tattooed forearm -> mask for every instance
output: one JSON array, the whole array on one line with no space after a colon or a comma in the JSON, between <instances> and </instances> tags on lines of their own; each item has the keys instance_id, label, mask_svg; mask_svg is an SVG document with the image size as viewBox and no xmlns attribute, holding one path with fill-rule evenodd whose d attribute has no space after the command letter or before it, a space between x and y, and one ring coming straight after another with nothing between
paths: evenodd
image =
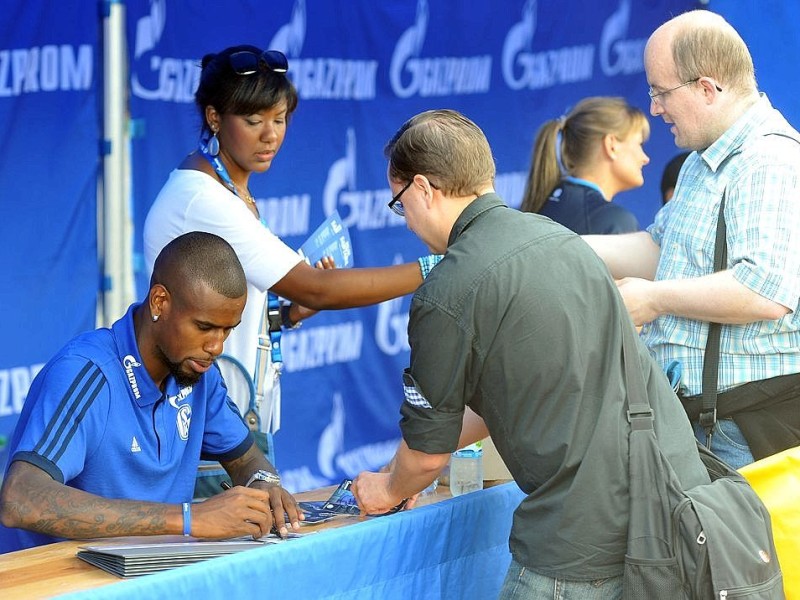
<instances>
[{"instance_id":1,"label":"tattooed forearm","mask_svg":"<svg viewBox=\"0 0 800 600\"><path fill-rule=\"evenodd\" d=\"M77 492L68 488L54 494L49 493L33 499L39 506L38 514L39 518L31 524L30 529L51 535L75 539L130 535L148 535L168 533L166 514L175 508L161 504L153 504L133 501L111 500Z\"/></svg>"},{"instance_id":2,"label":"tattooed forearm","mask_svg":"<svg viewBox=\"0 0 800 600\"><path fill-rule=\"evenodd\" d=\"M177 505L162 504L125 500L113 500L104 498L66 486L55 481L42 471L28 465L11 473L4 485L2 516L4 524L54 536L75 539L135 535L175 534L180 532L179 520L180 510Z\"/></svg>"}]
</instances>

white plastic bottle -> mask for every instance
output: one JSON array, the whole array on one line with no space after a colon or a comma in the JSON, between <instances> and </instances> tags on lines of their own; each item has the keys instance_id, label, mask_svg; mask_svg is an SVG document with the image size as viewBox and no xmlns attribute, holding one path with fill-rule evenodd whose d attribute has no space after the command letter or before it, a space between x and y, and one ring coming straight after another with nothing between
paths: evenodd
<instances>
[{"instance_id":1,"label":"white plastic bottle","mask_svg":"<svg viewBox=\"0 0 800 600\"><path fill-rule=\"evenodd\" d=\"M451 495L456 496L482 489L483 485L483 476L482 451L481 440L455 452L451 455L449 480Z\"/></svg>"}]
</instances>

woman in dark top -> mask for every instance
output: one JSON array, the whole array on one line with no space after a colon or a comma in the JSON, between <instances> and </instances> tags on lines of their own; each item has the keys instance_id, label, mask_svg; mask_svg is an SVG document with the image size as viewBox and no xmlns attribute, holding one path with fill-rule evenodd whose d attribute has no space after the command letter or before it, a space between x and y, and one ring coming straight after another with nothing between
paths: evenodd
<instances>
[{"instance_id":1,"label":"woman in dark top","mask_svg":"<svg viewBox=\"0 0 800 600\"><path fill-rule=\"evenodd\" d=\"M632 232L640 229L635 216L623 208L610 202L617 193L643 185L642 167L650 162L642 147L649 136L649 121L643 112L627 103L623 98L609 97L592 97L581 100L568 115L544 123L537 133L529 175L521 210L539 213L558 222L579 234L600 234Z\"/></svg>"}]
</instances>

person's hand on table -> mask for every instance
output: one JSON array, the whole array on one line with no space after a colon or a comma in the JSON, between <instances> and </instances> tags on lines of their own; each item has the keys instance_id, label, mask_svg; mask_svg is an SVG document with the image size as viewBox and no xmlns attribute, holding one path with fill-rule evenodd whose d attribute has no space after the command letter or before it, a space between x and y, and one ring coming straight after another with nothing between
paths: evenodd
<instances>
[{"instance_id":1,"label":"person's hand on table","mask_svg":"<svg viewBox=\"0 0 800 600\"><path fill-rule=\"evenodd\" d=\"M300 530L300 525L299 521L305 518L304 513L300 510L294 497L286 490L279 485L259 481L255 481L248 489L264 490L269 493L268 500L268 509L271 509L270 519L271 523L265 535L270 532L271 527L284 539L289 533L287 525L291 524L292 529L296 532Z\"/></svg>"},{"instance_id":2,"label":"person's hand on table","mask_svg":"<svg viewBox=\"0 0 800 600\"><path fill-rule=\"evenodd\" d=\"M272 514L270 510L270 493L265 490L238 486L202 501L191 505L192 516L191 533L192 537L216 539L251 535L254 539L268 534L273 524Z\"/></svg>"},{"instance_id":3,"label":"person's hand on table","mask_svg":"<svg viewBox=\"0 0 800 600\"><path fill-rule=\"evenodd\" d=\"M402 510L409 510L413 508L416 504L420 494L418 493L406 499ZM379 473L390 473L394 464L395 460L394 458L390 462L379 469Z\"/></svg>"},{"instance_id":4,"label":"person's hand on table","mask_svg":"<svg viewBox=\"0 0 800 600\"><path fill-rule=\"evenodd\" d=\"M273 531L285 538L288 534L287 521L291 523L292 528L296 531L300 529L299 521L304 520L305 516L298 506L293 496L280 486L256 481L249 487L239 486L232 488L229 484L223 483L224 493L213 497L214 499L229 498L234 496L239 490L257 492L260 499L259 507L264 509L266 518L263 525L258 521L253 523L259 525L260 534L253 534L254 538L263 537ZM275 515L283 515L279 520ZM210 501L206 500L204 504Z\"/></svg>"},{"instance_id":5,"label":"person's hand on table","mask_svg":"<svg viewBox=\"0 0 800 600\"><path fill-rule=\"evenodd\" d=\"M403 509L411 509L418 495L408 499L391 495L389 489L390 473L374 473L365 471L358 475L351 486L351 490L357 501L362 515L380 515L394 511L404 502Z\"/></svg>"}]
</instances>

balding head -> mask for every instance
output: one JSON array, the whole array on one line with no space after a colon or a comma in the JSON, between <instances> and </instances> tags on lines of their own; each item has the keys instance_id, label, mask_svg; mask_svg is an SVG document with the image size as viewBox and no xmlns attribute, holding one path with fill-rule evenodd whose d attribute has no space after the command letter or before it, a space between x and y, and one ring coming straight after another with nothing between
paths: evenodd
<instances>
[{"instance_id":1,"label":"balding head","mask_svg":"<svg viewBox=\"0 0 800 600\"><path fill-rule=\"evenodd\" d=\"M194 231L184 234L176 238L164 247L156 259L149 287L159 284L170 290L191 289L199 283L204 284L214 291L228 298L240 298L246 294L246 276L234 250L223 238L210 233Z\"/></svg>"},{"instance_id":2,"label":"balding head","mask_svg":"<svg viewBox=\"0 0 800 600\"><path fill-rule=\"evenodd\" d=\"M679 81L689 81L699 77L710 77L717 81L723 88L742 96L750 95L757 89L752 58L746 44L738 33L721 15L705 10L694 10L682 14L664 23L651 35L648 45L657 44L665 44L670 50Z\"/></svg>"}]
</instances>

